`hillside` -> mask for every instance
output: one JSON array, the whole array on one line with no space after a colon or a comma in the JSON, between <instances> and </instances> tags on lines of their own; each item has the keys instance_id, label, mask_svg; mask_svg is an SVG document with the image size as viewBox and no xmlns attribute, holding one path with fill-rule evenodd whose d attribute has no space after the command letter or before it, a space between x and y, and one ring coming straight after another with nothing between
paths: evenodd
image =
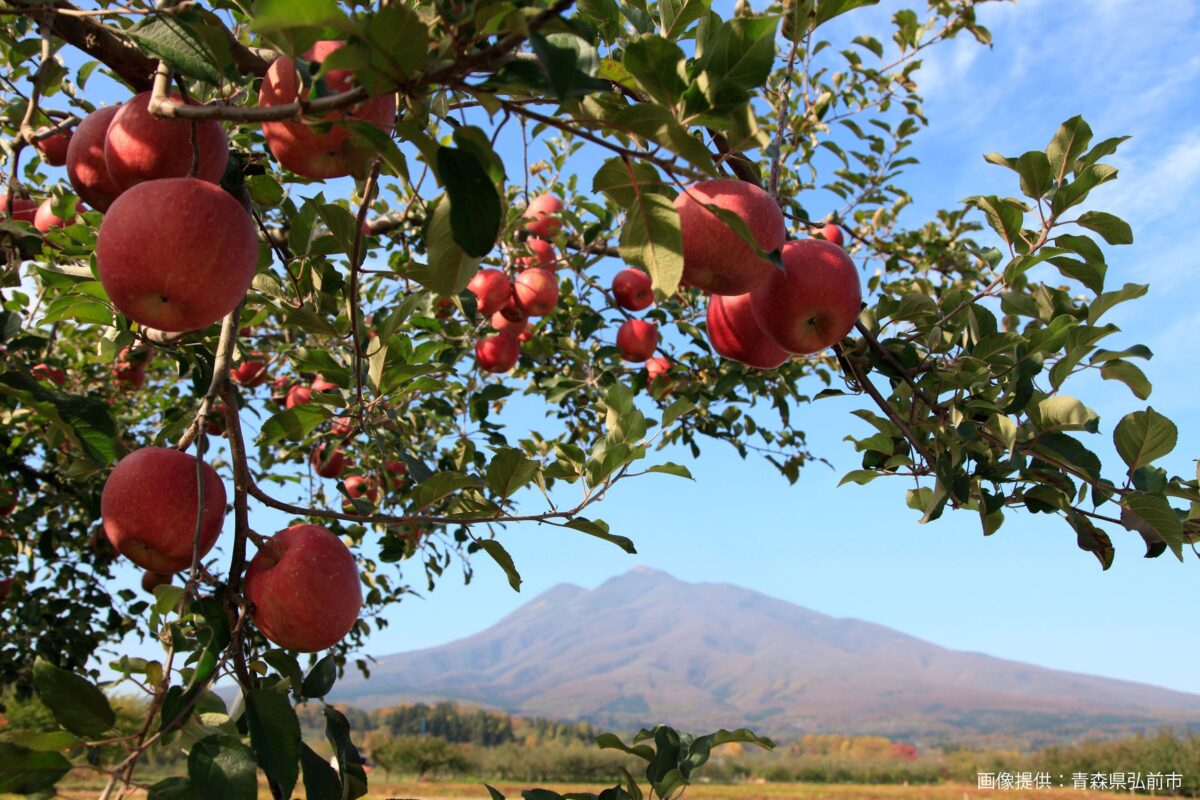
<instances>
[{"instance_id":1,"label":"hillside","mask_svg":"<svg viewBox=\"0 0 1200 800\"><path fill-rule=\"evenodd\" d=\"M1169 724L1200 724L1200 696L1120 680L1058 671L973 653L953 651L873 623L835 618L732 585L683 582L661 572L638 568L589 591L566 583L548 590L485 631L442 646L378 659L369 681L349 672L334 692L337 700L368 708L414 700L453 699L524 714L586 721L623 730L664 720L688 730L749 725L761 731L789 737L811 732L876 733L898 739L977 742L1016 740L1032 745L1089 734L1115 736Z\"/></svg>"}]
</instances>

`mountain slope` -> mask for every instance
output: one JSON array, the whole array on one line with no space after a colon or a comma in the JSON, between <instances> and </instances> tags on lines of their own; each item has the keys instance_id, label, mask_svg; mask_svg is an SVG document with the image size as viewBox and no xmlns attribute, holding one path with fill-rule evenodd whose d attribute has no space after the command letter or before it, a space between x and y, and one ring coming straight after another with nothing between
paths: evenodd
<instances>
[{"instance_id":1,"label":"mountain slope","mask_svg":"<svg viewBox=\"0 0 1200 800\"><path fill-rule=\"evenodd\" d=\"M449 699L473 702L523 714L582 719L623 729L664 721L693 730L749 724L760 731L791 736L804 732L882 733L897 738L979 740L1009 737L1036 743L1088 733L1121 734L1162 724L1200 723L1200 697L1136 683L1047 669L977 654L952 651L870 622L834 618L731 585L685 583L660 572L640 568L610 580L591 592L566 583L550 589L485 631L447 645L379 659L368 682L350 673L335 689L335 699L367 707L419 699Z\"/></svg>"}]
</instances>

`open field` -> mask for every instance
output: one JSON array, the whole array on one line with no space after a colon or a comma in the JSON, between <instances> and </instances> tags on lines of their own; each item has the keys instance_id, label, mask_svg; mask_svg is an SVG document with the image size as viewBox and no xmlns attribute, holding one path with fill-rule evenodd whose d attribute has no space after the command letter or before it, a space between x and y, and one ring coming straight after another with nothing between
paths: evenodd
<instances>
[{"instance_id":1,"label":"open field","mask_svg":"<svg viewBox=\"0 0 1200 800\"><path fill-rule=\"evenodd\" d=\"M1027 791L983 791L970 784L915 785L911 786L885 785L781 783L759 784L696 784L685 793L688 800L1095 800L1113 797L1112 793L1073 790L1069 788ZM401 782L389 783L376 777L367 800L488 800L488 794L480 783L449 781ZM60 796L74 800L90 800L99 794L102 785L80 783L60 788ZM542 787L561 792L596 792L602 787L590 784L547 784ZM527 784L496 782L494 786L511 799L519 800L521 789L530 788ZM259 796L261 800L271 800L264 786ZM297 787L295 797L302 797L302 787ZM132 797L145 797L140 791Z\"/></svg>"}]
</instances>

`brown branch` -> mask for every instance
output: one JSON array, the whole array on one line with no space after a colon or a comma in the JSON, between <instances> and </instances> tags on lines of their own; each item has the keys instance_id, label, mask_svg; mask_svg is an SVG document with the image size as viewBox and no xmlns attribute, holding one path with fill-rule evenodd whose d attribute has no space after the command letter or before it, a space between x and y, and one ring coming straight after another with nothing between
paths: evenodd
<instances>
[{"instance_id":1,"label":"brown branch","mask_svg":"<svg viewBox=\"0 0 1200 800\"><path fill-rule=\"evenodd\" d=\"M359 270L361 266L362 254L363 229L381 169L381 160L377 157L373 162L370 174L364 186L360 207L356 217L356 227L350 260L349 312L350 320L354 376L356 396L356 411L361 425L362 418L363 388L361 369L363 354L360 334L358 328L359 319L358 296Z\"/></svg>"},{"instance_id":2,"label":"brown branch","mask_svg":"<svg viewBox=\"0 0 1200 800\"><path fill-rule=\"evenodd\" d=\"M846 355L840 344L835 344L833 348L843 366L850 371L854 380L860 387L888 417L891 422L900 430L913 447L925 460L927 464L931 466L936 462L932 454L921 442L905 421L896 412L891 405L880 393L852 357Z\"/></svg>"}]
</instances>

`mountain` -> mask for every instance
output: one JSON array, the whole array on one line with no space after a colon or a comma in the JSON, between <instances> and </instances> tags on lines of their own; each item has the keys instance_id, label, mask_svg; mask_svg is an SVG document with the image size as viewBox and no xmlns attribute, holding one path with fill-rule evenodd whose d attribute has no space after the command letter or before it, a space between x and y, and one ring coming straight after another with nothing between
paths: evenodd
<instances>
[{"instance_id":1,"label":"mountain","mask_svg":"<svg viewBox=\"0 0 1200 800\"><path fill-rule=\"evenodd\" d=\"M367 708L419 700L457 700L527 715L585 720L623 731L662 721L693 732L744 725L785 738L813 732L874 733L901 740L1039 744L1091 735L1116 736L1166 725L1200 725L1200 696L1130 682L1049 669L979 654L950 650L876 624L829 616L729 584L686 583L659 571L637 568L590 591L566 583L550 589L483 632L442 646L379 658L368 680L348 672L332 699Z\"/></svg>"}]
</instances>

